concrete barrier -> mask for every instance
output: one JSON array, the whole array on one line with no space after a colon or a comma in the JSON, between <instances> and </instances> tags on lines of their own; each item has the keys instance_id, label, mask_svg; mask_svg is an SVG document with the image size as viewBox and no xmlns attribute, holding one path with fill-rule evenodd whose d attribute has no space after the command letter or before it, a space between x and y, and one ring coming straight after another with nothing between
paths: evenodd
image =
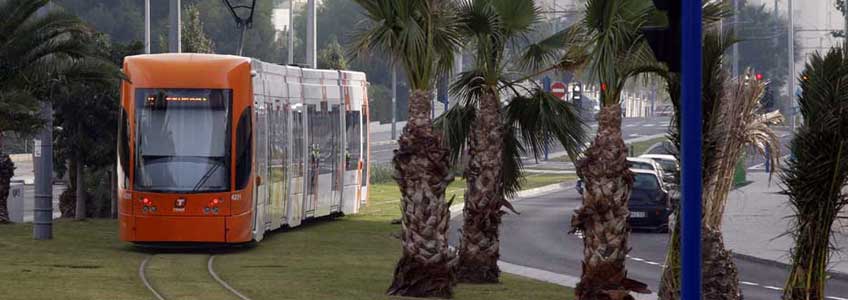
<instances>
[{"instance_id":1,"label":"concrete barrier","mask_svg":"<svg viewBox=\"0 0 848 300\"><path fill-rule=\"evenodd\" d=\"M9 216L10 221L14 223L24 223L24 182L20 181L13 181L10 185L10 191L7 200L7 208Z\"/></svg>"}]
</instances>

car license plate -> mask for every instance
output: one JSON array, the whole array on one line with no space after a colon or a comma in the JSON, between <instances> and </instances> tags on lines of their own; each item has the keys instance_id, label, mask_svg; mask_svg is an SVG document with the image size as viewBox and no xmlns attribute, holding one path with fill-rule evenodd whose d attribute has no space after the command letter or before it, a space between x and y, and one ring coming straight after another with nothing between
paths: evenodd
<instances>
[{"instance_id":1,"label":"car license plate","mask_svg":"<svg viewBox=\"0 0 848 300\"><path fill-rule=\"evenodd\" d=\"M630 217L633 218L644 218L646 217L646 213L641 211L634 211L630 213Z\"/></svg>"}]
</instances>

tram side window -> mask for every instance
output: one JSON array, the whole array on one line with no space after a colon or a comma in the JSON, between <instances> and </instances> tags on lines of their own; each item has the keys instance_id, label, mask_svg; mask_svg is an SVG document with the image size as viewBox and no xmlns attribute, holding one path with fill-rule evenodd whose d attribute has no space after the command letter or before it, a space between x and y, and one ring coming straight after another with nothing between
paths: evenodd
<instances>
[{"instance_id":1,"label":"tram side window","mask_svg":"<svg viewBox=\"0 0 848 300\"><path fill-rule=\"evenodd\" d=\"M346 148L347 151L346 156L347 160L346 165L346 170L357 170L360 157L360 140L361 135L360 116L360 111L347 111L346 116L347 145Z\"/></svg>"},{"instance_id":2,"label":"tram side window","mask_svg":"<svg viewBox=\"0 0 848 300\"><path fill-rule=\"evenodd\" d=\"M238 124L236 135L236 190L244 189L249 181L252 167L251 155L252 149L252 125L251 123L252 107L247 107L243 112L240 117Z\"/></svg>"},{"instance_id":3,"label":"tram side window","mask_svg":"<svg viewBox=\"0 0 848 300\"><path fill-rule=\"evenodd\" d=\"M123 178L119 182L120 188L126 189L129 184L129 132L128 115L125 109L121 110L119 125L119 139L117 147L119 158L120 173Z\"/></svg>"}]
</instances>

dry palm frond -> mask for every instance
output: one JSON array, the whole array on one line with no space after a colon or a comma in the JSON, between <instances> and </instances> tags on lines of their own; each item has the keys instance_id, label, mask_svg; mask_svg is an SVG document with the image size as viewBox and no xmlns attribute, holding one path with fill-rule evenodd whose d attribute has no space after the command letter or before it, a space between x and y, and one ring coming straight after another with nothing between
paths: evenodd
<instances>
[{"instance_id":1,"label":"dry palm frond","mask_svg":"<svg viewBox=\"0 0 848 300\"><path fill-rule=\"evenodd\" d=\"M780 155L780 140L769 126L782 120L780 113L776 111L764 114L760 113L760 101L763 96L767 82L743 79L753 77L750 70L748 76L725 81L725 88L721 98L717 100L714 108L717 113L713 114L709 120L709 131L704 132L704 141L711 146L713 159L704 162L704 226L716 230L720 230L722 218L729 192L732 188L736 166L746 146L750 146L765 157L773 166L778 167Z\"/></svg>"}]
</instances>

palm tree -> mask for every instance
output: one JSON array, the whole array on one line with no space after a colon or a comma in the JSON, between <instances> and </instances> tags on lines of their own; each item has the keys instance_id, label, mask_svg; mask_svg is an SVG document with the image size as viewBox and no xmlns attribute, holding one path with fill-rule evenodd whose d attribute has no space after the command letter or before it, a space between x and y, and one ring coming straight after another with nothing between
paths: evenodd
<instances>
[{"instance_id":1,"label":"palm tree","mask_svg":"<svg viewBox=\"0 0 848 300\"><path fill-rule=\"evenodd\" d=\"M524 145L531 147L534 154L538 155L545 145L551 144L553 136L559 138L569 153L577 153L585 138L584 127L573 106L542 91L539 87L531 88L525 86L535 84L522 74L510 74L512 46L517 44L534 30L540 19L540 12L532 0L467 0L460 3L460 11L463 33L475 55L473 69L462 73L450 89L462 100L436 121L436 127L444 130L454 162L460 162L467 143L467 164L464 175L468 181L463 212L464 218L459 249L459 259L455 274L460 282L479 283L496 283L499 279L499 227L503 207L512 208L506 199L516 194L521 184L521 157L525 151ZM504 114L501 99L506 96L511 98ZM521 77L516 82L508 77Z\"/></svg>"},{"instance_id":2,"label":"palm tree","mask_svg":"<svg viewBox=\"0 0 848 300\"><path fill-rule=\"evenodd\" d=\"M598 127L596 136L582 158L576 164L578 173L584 178L585 188L582 207L577 210L571 221L573 229L583 232L584 248L583 272L575 291L577 299L630 299L629 291L648 292L645 284L628 279L625 264L626 256L630 249L627 242L630 230L627 220L629 214L628 201L633 179L626 162L628 151L621 134L622 110L620 104L620 95L628 79L655 63L650 51L639 31L648 18L652 7L650 1L636 0L587 0L586 5L586 14L575 30L582 40L582 47L574 47L574 54L567 57L589 57L588 67L592 78L600 82L602 107L598 115Z\"/></svg>"},{"instance_id":3,"label":"palm tree","mask_svg":"<svg viewBox=\"0 0 848 300\"><path fill-rule=\"evenodd\" d=\"M459 44L458 25L455 8L451 1L433 0L355 0L365 11L365 18L355 39L354 48L360 53L371 50L381 51L402 67L410 84L408 122L400 137L393 161L396 179L402 193L401 206L403 231L401 236L402 256L395 269L393 282L386 293L392 295L422 297L450 297L455 280L451 268L451 262L456 257L449 248L447 237L450 202L445 200L445 189L453 179L448 160L448 151L444 148L441 135L433 130L431 112L432 89L437 75L447 73L452 65L453 55Z\"/></svg>"},{"instance_id":4,"label":"palm tree","mask_svg":"<svg viewBox=\"0 0 848 300\"><path fill-rule=\"evenodd\" d=\"M10 0L0 2L0 124L0 223L8 223L6 207L10 179L13 175L14 167L8 155L2 152L2 134L6 131L14 131L25 134L33 133L41 126L42 120L37 114L40 98L37 94L41 91L51 77L55 79L59 74L51 71L62 60L80 58L89 55L89 48L84 38L88 33L88 29L77 17L62 11L53 11L41 16L36 16L36 12L47 5L48 0Z\"/></svg>"},{"instance_id":5,"label":"palm tree","mask_svg":"<svg viewBox=\"0 0 848 300\"><path fill-rule=\"evenodd\" d=\"M848 83L845 79L848 74L848 48L844 45L830 49L824 57L817 53L810 58L802 75L801 87L803 92L799 99L800 108L804 118L802 126L797 130L791 145L791 155L781 179L795 213L791 233L795 241L792 253L791 273L785 286L783 299L790 300L813 299L824 299L831 244L832 226L839 213L848 203L848 196L843 189L848 181L848 158L846 152L848 140L844 133L848 130L848 100Z\"/></svg>"},{"instance_id":6,"label":"palm tree","mask_svg":"<svg viewBox=\"0 0 848 300\"><path fill-rule=\"evenodd\" d=\"M731 34L721 32L716 23L730 14L725 5L714 2L704 2L705 25L704 48L703 54L704 76L702 83L703 123L703 191L702 204L704 208L702 224L703 256L702 278L704 299L742 299L737 269L730 253L724 246L721 228L723 215L729 192L732 188L736 164L740 159L746 146L751 147L763 155L775 166L779 163L780 152L779 139L768 126L783 121L778 112L763 112L760 104L767 82L752 79L752 72L741 78L731 78L725 68L724 53L736 41ZM659 297L666 300L679 299L680 275L680 227L674 226L672 233L660 286ZM680 117L680 84L678 75L659 69L657 73L666 79L676 115ZM670 138L679 149L679 118L675 117L670 132Z\"/></svg>"}]
</instances>

